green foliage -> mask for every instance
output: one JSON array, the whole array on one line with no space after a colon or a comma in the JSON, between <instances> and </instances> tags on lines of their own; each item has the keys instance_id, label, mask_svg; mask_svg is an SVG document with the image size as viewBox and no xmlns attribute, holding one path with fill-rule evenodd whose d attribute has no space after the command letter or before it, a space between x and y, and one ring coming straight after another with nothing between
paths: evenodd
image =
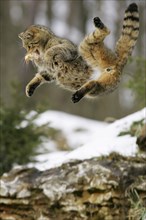
<instances>
[{"instance_id":1,"label":"green foliage","mask_svg":"<svg viewBox=\"0 0 146 220\"><path fill-rule=\"evenodd\" d=\"M146 208L144 204L144 202L139 196L138 192L134 189L132 193L131 191L130 201L131 205L131 213L130 211L129 219L145 220L146 218Z\"/></svg>"},{"instance_id":2,"label":"green foliage","mask_svg":"<svg viewBox=\"0 0 146 220\"><path fill-rule=\"evenodd\" d=\"M42 112L44 108L37 107L37 111L39 108L39 113L31 114L31 117L27 105L27 100L28 100L22 92L22 88L20 84L16 83L12 83L12 105L6 106L1 100L0 111L0 169L0 175L4 173L9 171L15 164L23 165L28 163L32 161L33 156L37 155L38 151L38 146L47 139L48 143L50 139L52 141L56 144L56 149L61 150L70 150L67 140L61 130L48 127L48 123L41 125L43 126L38 126L33 122ZM47 153L50 151L47 149Z\"/></svg>"},{"instance_id":3,"label":"green foliage","mask_svg":"<svg viewBox=\"0 0 146 220\"><path fill-rule=\"evenodd\" d=\"M132 57L130 60L130 62L135 63L135 69L133 77L129 81L127 84L127 85L134 93L135 94L138 101L142 106L145 106L146 102L145 104L146 99L145 101L146 95L146 59L140 57L134 58Z\"/></svg>"},{"instance_id":4,"label":"green foliage","mask_svg":"<svg viewBox=\"0 0 146 220\"><path fill-rule=\"evenodd\" d=\"M20 93L15 91L13 94L13 105L10 107L6 107L4 103L2 102L1 101L0 114L0 131L1 129L0 138L1 138L0 143L0 175L5 172L9 171L12 167L15 164L19 164L21 165L30 162L30 158L34 155L36 147L41 143L41 136L45 136L42 129L37 129L40 127L38 127L33 123L34 119L39 115L37 114L29 120L28 113L24 108L23 99Z\"/></svg>"},{"instance_id":5,"label":"green foliage","mask_svg":"<svg viewBox=\"0 0 146 220\"><path fill-rule=\"evenodd\" d=\"M30 161L30 156L34 155L35 150L37 146L41 143L41 139L40 138L42 134L42 133L37 131L37 127L33 124L33 121L26 119L26 112L17 110L17 108L7 108L3 105L0 109L0 126L1 132L0 153L0 174L1 174L8 171L12 168L13 164L24 164ZM24 122L25 122L25 126L22 126Z\"/></svg>"}]
</instances>

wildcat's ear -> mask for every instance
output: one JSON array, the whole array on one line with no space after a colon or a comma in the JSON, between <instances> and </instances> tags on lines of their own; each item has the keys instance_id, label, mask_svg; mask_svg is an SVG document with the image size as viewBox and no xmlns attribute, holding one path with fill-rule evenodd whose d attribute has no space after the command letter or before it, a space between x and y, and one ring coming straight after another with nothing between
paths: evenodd
<instances>
[{"instance_id":1,"label":"wildcat's ear","mask_svg":"<svg viewBox=\"0 0 146 220\"><path fill-rule=\"evenodd\" d=\"M22 32L17 36L21 39L23 39L23 36L24 32Z\"/></svg>"}]
</instances>

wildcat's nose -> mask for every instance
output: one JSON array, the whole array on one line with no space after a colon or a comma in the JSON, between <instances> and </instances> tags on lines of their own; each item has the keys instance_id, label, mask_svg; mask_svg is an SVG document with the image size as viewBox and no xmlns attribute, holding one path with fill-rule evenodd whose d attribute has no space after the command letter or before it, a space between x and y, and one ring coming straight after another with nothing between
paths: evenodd
<instances>
[{"instance_id":1,"label":"wildcat's nose","mask_svg":"<svg viewBox=\"0 0 146 220\"><path fill-rule=\"evenodd\" d=\"M23 32L22 32L17 36L21 39L23 38Z\"/></svg>"}]
</instances>

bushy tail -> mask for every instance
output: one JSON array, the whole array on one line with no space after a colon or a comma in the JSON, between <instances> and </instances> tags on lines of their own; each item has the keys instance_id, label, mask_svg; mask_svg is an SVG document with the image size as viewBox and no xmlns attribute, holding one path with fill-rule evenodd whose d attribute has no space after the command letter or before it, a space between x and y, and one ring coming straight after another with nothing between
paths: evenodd
<instances>
[{"instance_id":1,"label":"bushy tail","mask_svg":"<svg viewBox=\"0 0 146 220\"><path fill-rule=\"evenodd\" d=\"M132 53L134 47L136 43L139 33L139 16L137 4L133 3L129 5L125 12L124 20L123 25L122 32L121 36L116 45L116 49L115 51L119 59L119 64L122 68L125 65L128 59L128 58Z\"/></svg>"}]
</instances>

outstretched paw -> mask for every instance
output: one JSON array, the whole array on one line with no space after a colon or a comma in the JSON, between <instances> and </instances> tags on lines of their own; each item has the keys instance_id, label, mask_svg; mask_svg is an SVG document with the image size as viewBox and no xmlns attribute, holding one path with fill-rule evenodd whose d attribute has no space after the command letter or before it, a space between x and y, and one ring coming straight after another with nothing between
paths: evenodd
<instances>
[{"instance_id":1,"label":"outstretched paw","mask_svg":"<svg viewBox=\"0 0 146 220\"><path fill-rule=\"evenodd\" d=\"M95 27L102 29L104 28L104 24L102 22L99 17L96 17L93 19Z\"/></svg>"},{"instance_id":2,"label":"outstretched paw","mask_svg":"<svg viewBox=\"0 0 146 220\"><path fill-rule=\"evenodd\" d=\"M28 85L27 84L25 92L27 97L31 97L32 96L34 92L34 88Z\"/></svg>"},{"instance_id":3,"label":"outstretched paw","mask_svg":"<svg viewBox=\"0 0 146 220\"><path fill-rule=\"evenodd\" d=\"M72 101L75 103L80 101L83 97L84 96L80 91L76 91L73 95L72 97Z\"/></svg>"}]
</instances>

